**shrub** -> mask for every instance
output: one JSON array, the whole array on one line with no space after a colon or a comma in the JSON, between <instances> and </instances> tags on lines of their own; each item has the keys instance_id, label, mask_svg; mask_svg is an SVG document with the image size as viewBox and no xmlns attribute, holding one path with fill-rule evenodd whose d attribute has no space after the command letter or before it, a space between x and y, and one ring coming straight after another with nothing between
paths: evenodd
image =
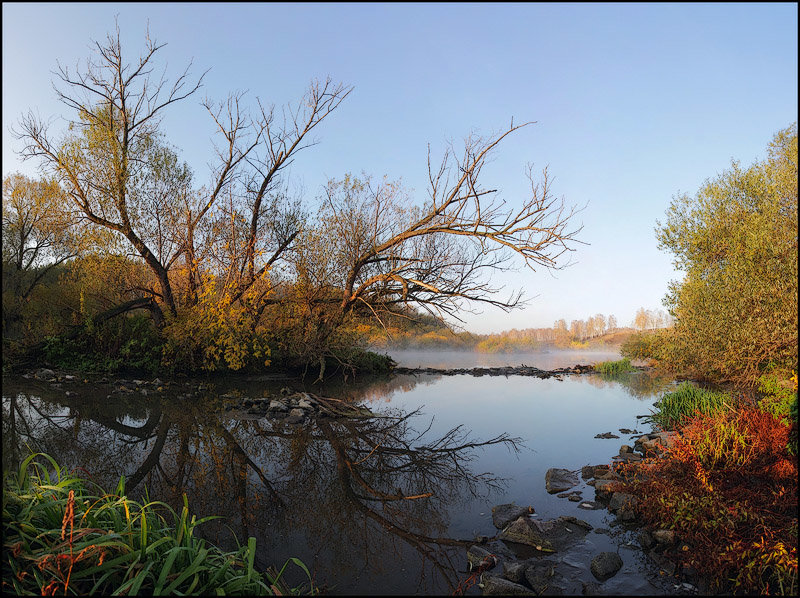
<instances>
[{"instance_id":1,"label":"shrub","mask_svg":"<svg viewBox=\"0 0 800 598\"><path fill-rule=\"evenodd\" d=\"M713 592L727 593L795 595L797 590L797 461L787 455L784 449L789 431L788 425L770 415L750 406L698 414L689 419L664 456L635 471L632 480L625 484L623 490L639 496L637 510L643 522L655 528L674 529L688 550L668 549L666 555L694 569L711 582Z\"/></svg>"}]
</instances>

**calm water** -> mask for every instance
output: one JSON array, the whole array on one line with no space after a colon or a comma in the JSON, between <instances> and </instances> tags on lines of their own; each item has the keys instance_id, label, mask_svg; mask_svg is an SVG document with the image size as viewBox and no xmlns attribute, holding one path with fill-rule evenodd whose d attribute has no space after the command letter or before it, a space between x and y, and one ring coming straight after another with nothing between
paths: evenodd
<instances>
[{"instance_id":1,"label":"calm water","mask_svg":"<svg viewBox=\"0 0 800 598\"><path fill-rule=\"evenodd\" d=\"M230 543L230 527L240 538L257 537L258 565L279 564L292 555L301 558L313 571L316 584L325 584L332 593L389 594L450 594L466 572L465 548L452 542L496 533L491 521L491 506L508 502L534 506L541 519L571 514L607 529L613 520L604 510L587 511L545 492L544 477L548 467L575 469L587 464L607 463L627 438L618 428L640 429L636 415L647 413L665 382L634 375L619 383L591 375L554 378L402 376L355 387L331 387L311 392L363 402L381 417L359 421L314 423L296 427L261 419L239 419L211 409L225 406L225 393L258 398L277 391L288 382L205 382L199 397L177 398L193 387L179 387L157 399L132 395L107 399L112 387L85 385L56 389L47 383L5 378L3 388L3 464L9 468L29 447L49 453L68 467L82 467L98 481L111 487L124 474L132 496L147 486L151 498L179 506L184 491L197 515L224 514L226 522L207 525L203 535L223 544ZM582 581L595 581L587 569L593 555L604 550L619 551L625 564L617 575L601 585L606 594L654 594L669 592L637 552L626 545L634 536L612 528L612 535L592 533L568 557L574 566L577 594ZM573 354L562 363L544 361L565 356L505 356L509 363L549 368L614 358ZM422 364L432 366L501 365L497 362L454 362L455 356L440 355ZM611 430L622 436L619 440L594 439L595 434ZM593 488L581 485L586 499L594 499ZM65 390L77 391L79 396L66 398ZM418 366L397 355L402 365Z\"/></svg>"}]
</instances>

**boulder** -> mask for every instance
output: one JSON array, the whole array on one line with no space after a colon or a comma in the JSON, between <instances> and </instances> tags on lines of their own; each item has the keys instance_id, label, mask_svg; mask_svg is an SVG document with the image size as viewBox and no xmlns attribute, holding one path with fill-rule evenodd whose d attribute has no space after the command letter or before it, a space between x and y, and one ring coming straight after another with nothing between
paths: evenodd
<instances>
[{"instance_id":1,"label":"boulder","mask_svg":"<svg viewBox=\"0 0 800 598\"><path fill-rule=\"evenodd\" d=\"M512 503L499 505L492 508L492 520L495 527L501 530L517 519L528 514L535 512L532 506L522 507Z\"/></svg>"},{"instance_id":2,"label":"boulder","mask_svg":"<svg viewBox=\"0 0 800 598\"><path fill-rule=\"evenodd\" d=\"M656 542L652 535L649 531L645 529L639 532L638 536L639 544L644 550L648 550L654 546Z\"/></svg>"},{"instance_id":3,"label":"boulder","mask_svg":"<svg viewBox=\"0 0 800 598\"><path fill-rule=\"evenodd\" d=\"M508 595L536 595L531 589L498 576L492 575L482 575L483 587L483 596Z\"/></svg>"},{"instance_id":4,"label":"boulder","mask_svg":"<svg viewBox=\"0 0 800 598\"><path fill-rule=\"evenodd\" d=\"M288 411L287 405L281 401L274 400L270 401L268 409L271 411Z\"/></svg>"},{"instance_id":5,"label":"boulder","mask_svg":"<svg viewBox=\"0 0 800 598\"><path fill-rule=\"evenodd\" d=\"M545 477L546 489L548 493L553 494L567 490L575 486L579 483L577 472L559 468L551 468L547 470Z\"/></svg>"},{"instance_id":6,"label":"boulder","mask_svg":"<svg viewBox=\"0 0 800 598\"><path fill-rule=\"evenodd\" d=\"M611 498L608 506L611 511L615 513L621 510L628 510L632 511L638 503L638 498L630 494L619 492L614 492Z\"/></svg>"},{"instance_id":7,"label":"boulder","mask_svg":"<svg viewBox=\"0 0 800 598\"><path fill-rule=\"evenodd\" d=\"M485 560L490 559L488 563L496 563L496 559L488 550L476 545L472 545L467 552L467 559L470 570L474 570ZM488 568L492 568L495 564L491 564ZM490 560L494 558L494 561Z\"/></svg>"},{"instance_id":8,"label":"boulder","mask_svg":"<svg viewBox=\"0 0 800 598\"><path fill-rule=\"evenodd\" d=\"M596 498L601 499L609 499L613 493L617 483L615 480L596 480L595 487Z\"/></svg>"},{"instance_id":9,"label":"boulder","mask_svg":"<svg viewBox=\"0 0 800 598\"><path fill-rule=\"evenodd\" d=\"M554 579L556 576L556 562L548 559L541 559L531 563L525 568L525 579L537 595L551 595L555 594L553 584Z\"/></svg>"},{"instance_id":10,"label":"boulder","mask_svg":"<svg viewBox=\"0 0 800 598\"><path fill-rule=\"evenodd\" d=\"M619 437L620 436L614 434L611 432L605 432L607 433L603 433L595 435L595 438L608 439L618 439Z\"/></svg>"},{"instance_id":11,"label":"boulder","mask_svg":"<svg viewBox=\"0 0 800 598\"><path fill-rule=\"evenodd\" d=\"M658 544L663 544L670 545L674 543L676 538L674 530L659 529L652 532L652 536Z\"/></svg>"},{"instance_id":12,"label":"boulder","mask_svg":"<svg viewBox=\"0 0 800 598\"><path fill-rule=\"evenodd\" d=\"M553 552L555 551L551 543L527 517L520 517L507 526L498 536L502 540L531 546L539 550Z\"/></svg>"},{"instance_id":13,"label":"boulder","mask_svg":"<svg viewBox=\"0 0 800 598\"><path fill-rule=\"evenodd\" d=\"M525 579L525 571L528 566L528 563L524 561L503 561L503 576L510 581L517 583L522 583Z\"/></svg>"},{"instance_id":14,"label":"boulder","mask_svg":"<svg viewBox=\"0 0 800 598\"><path fill-rule=\"evenodd\" d=\"M601 552L592 559L590 566L591 573L599 580L603 581L615 575L624 564L621 558L616 552Z\"/></svg>"},{"instance_id":15,"label":"boulder","mask_svg":"<svg viewBox=\"0 0 800 598\"><path fill-rule=\"evenodd\" d=\"M49 381L55 379L55 373L53 370L45 368L41 368L34 373L34 377L37 379Z\"/></svg>"}]
</instances>

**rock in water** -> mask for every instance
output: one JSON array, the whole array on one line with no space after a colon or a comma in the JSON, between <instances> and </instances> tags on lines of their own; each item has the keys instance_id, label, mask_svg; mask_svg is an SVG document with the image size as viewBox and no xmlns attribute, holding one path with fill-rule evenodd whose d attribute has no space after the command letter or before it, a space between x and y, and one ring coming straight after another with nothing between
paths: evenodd
<instances>
[{"instance_id":1,"label":"rock in water","mask_svg":"<svg viewBox=\"0 0 800 598\"><path fill-rule=\"evenodd\" d=\"M577 485L579 481L577 473L566 469L555 468L551 468L547 470L545 477L546 489L548 493L553 494L567 490Z\"/></svg>"},{"instance_id":2,"label":"rock in water","mask_svg":"<svg viewBox=\"0 0 800 598\"><path fill-rule=\"evenodd\" d=\"M591 562L590 569L592 573L598 580L603 581L611 577L617 573L624 563L621 558L616 552L602 552L594 557Z\"/></svg>"},{"instance_id":3,"label":"rock in water","mask_svg":"<svg viewBox=\"0 0 800 598\"><path fill-rule=\"evenodd\" d=\"M528 595L535 596L534 591L520 584L515 583L498 576L490 575L483 575L483 595Z\"/></svg>"},{"instance_id":4,"label":"rock in water","mask_svg":"<svg viewBox=\"0 0 800 598\"><path fill-rule=\"evenodd\" d=\"M533 507L521 507L512 503L499 505L492 508L492 520L495 527L502 530L504 528L510 523L521 517L534 512Z\"/></svg>"},{"instance_id":5,"label":"rock in water","mask_svg":"<svg viewBox=\"0 0 800 598\"><path fill-rule=\"evenodd\" d=\"M526 517L520 517L505 528L498 536L501 540L532 546L538 550L542 550L550 552L554 551L552 544L536 529Z\"/></svg>"}]
</instances>

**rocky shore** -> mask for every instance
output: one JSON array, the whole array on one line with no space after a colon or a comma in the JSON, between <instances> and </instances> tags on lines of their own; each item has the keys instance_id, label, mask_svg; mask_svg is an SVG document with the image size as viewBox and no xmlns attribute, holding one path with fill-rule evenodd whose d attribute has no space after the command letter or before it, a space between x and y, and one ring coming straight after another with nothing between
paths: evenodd
<instances>
[{"instance_id":1,"label":"rocky shore","mask_svg":"<svg viewBox=\"0 0 800 598\"><path fill-rule=\"evenodd\" d=\"M503 504L492 507L492 522L499 532L490 538L483 537L466 552L468 568L477 579L484 595L604 595L603 583L614 576L623 566L622 557L616 552L600 551L580 566L589 569L595 581L583 582L577 580L575 558L570 556L570 550L583 540L589 532L608 533L576 517L565 515L549 520L537 520L534 506L529 505ZM670 580L670 593L688 595L700 593L705 586L692 570L681 565L682 556L692 548L682 544L673 531L664 529L650 530L638 525L636 510L638 500L636 496L622 492L620 484L633 475L646 475L645 458L659 456L673 441L675 432L659 432L640 434L636 430L621 429L620 433L634 433L633 447L624 443L609 464L587 465L578 470L551 468L546 473L544 482L547 492L578 503L577 508L588 510L608 509L617 519L612 523L636 534L636 544L658 569L660 575ZM586 500L576 488L580 483L579 476L589 486L594 488L594 500ZM608 432L595 436L599 438L620 438Z\"/></svg>"}]
</instances>

